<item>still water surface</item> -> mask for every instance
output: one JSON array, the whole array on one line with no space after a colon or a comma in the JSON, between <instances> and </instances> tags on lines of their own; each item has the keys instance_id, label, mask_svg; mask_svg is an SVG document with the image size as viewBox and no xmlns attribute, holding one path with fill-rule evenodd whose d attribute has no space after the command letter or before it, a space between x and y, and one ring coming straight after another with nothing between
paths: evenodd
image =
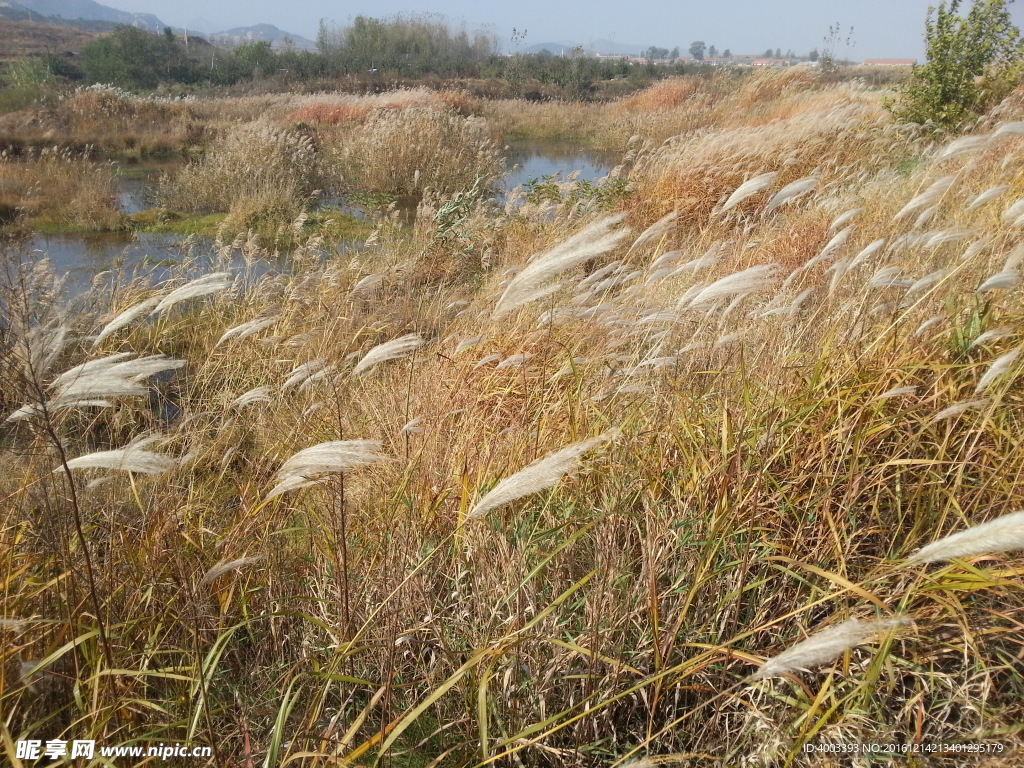
<instances>
[{"instance_id":1,"label":"still water surface","mask_svg":"<svg viewBox=\"0 0 1024 768\"><path fill-rule=\"evenodd\" d=\"M198 255L212 254L212 239L192 236L187 243L181 235L142 233L103 233L84 235L35 235L22 242L18 248L29 261L48 256L57 272L69 272L69 285L85 286L93 275L111 268L160 270L161 266L173 265L186 257L189 251ZM566 143L536 142L517 142L509 145L506 151L506 166L509 170L495 199L502 204L515 187L555 174L562 180L575 172L580 180L593 180L606 176L613 166L613 158ZM150 174L137 173L119 180L118 197L120 208L125 214L138 213L152 206L152 194L158 179L159 169Z\"/></svg>"}]
</instances>

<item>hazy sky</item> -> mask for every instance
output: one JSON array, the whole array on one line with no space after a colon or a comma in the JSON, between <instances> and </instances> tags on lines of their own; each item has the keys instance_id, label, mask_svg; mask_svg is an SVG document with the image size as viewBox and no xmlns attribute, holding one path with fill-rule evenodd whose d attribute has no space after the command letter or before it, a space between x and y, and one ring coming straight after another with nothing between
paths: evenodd
<instances>
[{"instance_id":1,"label":"hazy sky","mask_svg":"<svg viewBox=\"0 0 1024 768\"><path fill-rule=\"evenodd\" d=\"M816 47L820 49L829 26L839 21L845 31L853 25L853 47L838 46L836 55L852 59L887 57L924 59L923 30L928 6L937 0L520 0L498 3L463 0L434 0L425 3L408 0L355 0L343 3L319 0L106 0L105 4L125 10L157 14L167 24L208 32L268 22L286 31L314 39L321 18L342 24L359 14L381 18L401 13L440 13L454 23L489 30L507 47L513 27L527 31L526 46L544 42L610 40L619 44L685 48L698 38L734 53L760 53L770 46L803 54ZM1011 5L1017 25L1024 27L1024 2Z\"/></svg>"}]
</instances>

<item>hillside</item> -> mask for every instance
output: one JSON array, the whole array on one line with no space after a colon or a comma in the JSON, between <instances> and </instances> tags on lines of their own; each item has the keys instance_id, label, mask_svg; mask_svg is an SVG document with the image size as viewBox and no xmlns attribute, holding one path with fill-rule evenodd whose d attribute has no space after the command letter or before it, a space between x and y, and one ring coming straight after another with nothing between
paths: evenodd
<instances>
[{"instance_id":1,"label":"hillside","mask_svg":"<svg viewBox=\"0 0 1024 768\"><path fill-rule=\"evenodd\" d=\"M106 6L91 0L18 0L17 3L4 3L16 9L20 8L37 15L72 20L80 19L108 22L112 24L126 24L153 31L160 31L166 26L159 18L152 14L127 12Z\"/></svg>"},{"instance_id":2,"label":"hillside","mask_svg":"<svg viewBox=\"0 0 1024 768\"><path fill-rule=\"evenodd\" d=\"M69 53L78 54L88 42L96 37L98 33L67 26L27 21L16 21L0 17L0 61L8 61L27 56L36 56L48 53L65 54Z\"/></svg>"},{"instance_id":3,"label":"hillside","mask_svg":"<svg viewBox=\"0 0 1024 768\"><path fill-rule=\"evenodd\" d=\"M210 40L217 43L234 46L249 42L270 41L275 49L285 48L289 45L298 50L316 50L316 43L304 37L289 33L271 24L258 24L251 26L234 28L209 35Z\"/></svg>"}]
</instances>

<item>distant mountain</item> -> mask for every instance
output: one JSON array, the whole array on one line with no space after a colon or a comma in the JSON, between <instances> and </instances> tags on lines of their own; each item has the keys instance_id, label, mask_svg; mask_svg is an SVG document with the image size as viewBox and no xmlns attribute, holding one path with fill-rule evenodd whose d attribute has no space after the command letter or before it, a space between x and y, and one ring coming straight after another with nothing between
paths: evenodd
<instances>
[{"instance_id":1,"label":"distant mountain","mask_svg":"<svg viewBox=\"0 0 1024 768\"><path fill-rule=\"evenodd\" d=\"M586 53L594 55L636 55L647 48L647 46L632 44L623 44L603 39L586 43L561 41L540 43L522 49L522 53L539 53L546 50L556 55L571 53L576 46L580 46Z\"/></svg>"},{"instance_id":2,"label":"distant mountain","mask_svg":"<svg viewBox=\"0 0 1024 768\"><path fill-rule=\"evenodd\" d=\"M156 32L163 30L166 25L156 16L151 14L127 12L106 6L92 0L17 0L13 2L2 3L15 10L23 10L39 16L58 18L68 20L82 20L107 22L113 24L125 24Z\"/></svg>"},{"instance_id":3,"label":"distant mountain","mask_svg":"<svg viewBox=\"0 0 1024 768\"><path fill-rule=\"evenodd\" d=\"M301 36L286 32L271 24L258 24L253 26L239 27L224 31L213 33L207 36L212 42L234 46L247 42L270 41L274 49L279 49L291 44L295 49L312 51L316 49L316 43Z\"/></svg>"}]
</instances>

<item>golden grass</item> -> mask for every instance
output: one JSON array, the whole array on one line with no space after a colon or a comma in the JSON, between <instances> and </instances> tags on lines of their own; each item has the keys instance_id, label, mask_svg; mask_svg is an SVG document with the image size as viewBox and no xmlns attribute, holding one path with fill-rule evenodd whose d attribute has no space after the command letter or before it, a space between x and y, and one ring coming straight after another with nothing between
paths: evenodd
<instances>
[{"instance_id":1,"label":"golden grass","mask_svg":"<svg viewBox=\"0 0 1024 768\"><path fill-rule=\"evenodd\" d=\"M9 212L6 223L21 222L38 229L53 230L107 230L119 228L123 222L117 206L113 167L109 164L95 163L87 157L77 157L67 150L54 147L25 158L4 157L0 162L0 204Z\"/></svg>"},{"instance_id":2,"label":"golden grass","mask_svg":"<svg viewBox=\"0 0 1024 768\"><path fill-rule=\"evenodd\" d=\"M460 242L487 242L487 257L458 279L443 267L464 257L439 247L434 217L405 230L386 218L360 251L323 262L311 243L296 250L289 273L243 274L235 287L130 323L93 346L86 340L121 311L183 283L101 282L65 321L44 269L17 272L6 290L3 403L10 410L49 396L45 385L70 366L118 352L171 355L189 361L181 376L155 390L182 407L182 419L165 424L142 397L5 426L0 521L3 632L2 701L10 737L212 742L218 764L395 764L608 766L692 754L703 764L823 765L804 745L824 743L999 743L1008 762L1020 745L1024 685L1019 664L1020 552L972 553L970 561L906 567L912 553L938 539L1024 507L1024 400L1020 386L1020 282L978 293L991 276L1020 269L1021 137L996 127L1023 117L1018 95L978 131L985 141L952 156L887 123L871 92L789 80L778 99L754 87L713 97L733 107L694 117L688 97L651 98L659 132L678 119L680 136L661 147L649 136L624 168L635 190L622 207L634 232L578 267L558 245L597 220L582 204L496 213L478 205L462 219ZM174 472L91 485L96 470L73 470L74 491L52 472L61 459L124 446L148 429L168 436L155 450L182 459ZM321 442L378 440L386 460L318 476L322 484L268 498L287 459ZM472 509L501 482L540 459L614 429L617 437L590 450L558 484L472 518ZM846 637L839 651L799 655L817 669L754 681L755 670L815 634ZM351 371L371 349L415 333L426 343L354 376ZM819 174L818 187L766 214L767 203L789 180ZM520 273L536 299L498 316L499 299ZM766 188L722 213L721 206L748 177L777 172ZM1004 192L969 210L968 199L1004 184ZM222 336L250 320L260 329L242 339ZM928 188L946 190L897 216ZM254 259L257 246L239 239L234 245ZM899 636L866 631L900 625Z\"/></svg>"}]
</instances>

